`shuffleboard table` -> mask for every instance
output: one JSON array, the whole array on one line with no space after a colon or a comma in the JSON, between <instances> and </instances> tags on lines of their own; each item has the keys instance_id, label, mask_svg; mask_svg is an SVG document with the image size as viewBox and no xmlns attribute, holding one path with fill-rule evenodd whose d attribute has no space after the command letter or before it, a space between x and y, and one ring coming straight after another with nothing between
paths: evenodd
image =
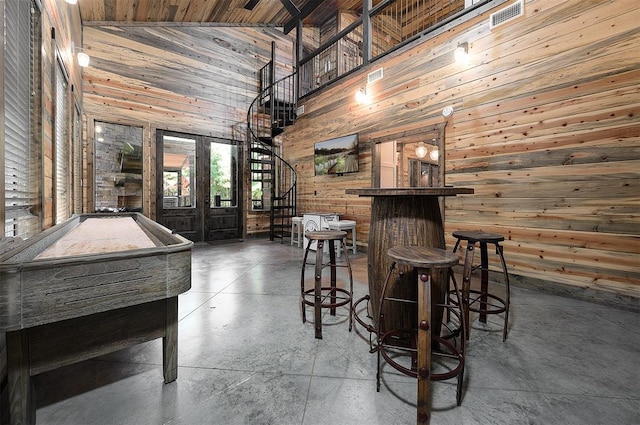
<instances>
[{"instance_id":1,"label":"shuffleboard table","mask_svg":"<svg viewBox=\"0 0 640 425\"><path fill-rule=\"evenodd\" d=\"M118 350L128 346L163 337L163 370L165 384L177 379L177 352L178 296L191 288L191 242L138 213L117 214L85 214L76 216L43 232L0 255L0 332L6 332L7 368L10 424L35 424L35 403L31 380L32 376L66 365Z\"/></svg>"}]
</instances>

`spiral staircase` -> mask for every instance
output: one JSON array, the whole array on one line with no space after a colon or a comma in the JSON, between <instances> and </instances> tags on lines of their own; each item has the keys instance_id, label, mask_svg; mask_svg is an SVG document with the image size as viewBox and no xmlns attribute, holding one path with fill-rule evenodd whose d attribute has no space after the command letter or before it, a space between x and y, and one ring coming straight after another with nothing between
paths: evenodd
<instances>
[{"instance_id":1,"label":"spiral staircase","mask_svg":"<svg viewBox=\"0 0 640 425\"><path fill-rule=\"evenodd\" d=\"M272 43L271 61L260 70L260 85L259 94L252 103L247 114L247 132L249 141L249 163L252 191L252 210L269 210L269 237L272 241L278 239L282 242L286 236L290 236L291 218L296 216L296 170L282 158L280 148L274 139L284 132L285 128L295 122L296 116L297 98L295 73L275 81L275 43ZM256 186L261 188L257 197L253 192Z\"/></svg>"}]
</instances>

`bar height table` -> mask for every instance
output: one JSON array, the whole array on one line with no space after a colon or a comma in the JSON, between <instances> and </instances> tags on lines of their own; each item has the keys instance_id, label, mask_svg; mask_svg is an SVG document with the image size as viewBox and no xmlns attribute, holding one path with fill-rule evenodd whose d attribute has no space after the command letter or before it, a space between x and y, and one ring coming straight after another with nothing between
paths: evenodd
<instances>
[{"instance_id":1,"label":"bar height table","mask_svg":"<svg viewBox=\"0 0 640 425\"><path fill-rule=\"evenodd\" d=\"M382 287L391 262L386 254L389 249L396 246L421 246L445 249L443 221L438 200L440 196L452 196L475 193L473 188L447 187L428 187L426 188L368 188L346 189L345 194L373 198L368 246L368 277L370 301L370 307L375 327L379 312L379 307ZM407 329L415 326L417 319L417 310L415 305L400 303L387 303L384 308L385 328L392 329ZM386 290L389 297L417 300L418 295L411 267L399 266L400 275L391 282ZM447 287L446 271L444 269L433 275L432 304L444 303ZM440 332L443 308L432 308L432 330L437 336Z\"/></svg>"}]
</instances>

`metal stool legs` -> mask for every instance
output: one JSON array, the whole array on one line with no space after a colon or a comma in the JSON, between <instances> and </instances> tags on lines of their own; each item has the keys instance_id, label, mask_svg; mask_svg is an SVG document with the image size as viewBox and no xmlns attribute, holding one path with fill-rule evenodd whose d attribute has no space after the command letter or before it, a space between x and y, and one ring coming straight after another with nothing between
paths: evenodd
<instances>
[{"instance_id":1,"label":"metal stool legs","mask_svg":"<svg viewBox=\"0 0 640 425\"><path fill-rule=\"evenodd\" d=\"M352 311L353 307L353 278L348 252L342 240L344 232L319 231L321 232L307 232L308 244L305 250L301 275L301 304L302 322L306 323L306 305L314 307L315 338L322 339L322 308L329 308L332 316L336 316L336 308L348 304L349 324L349 331L352 331L353 321ZM314 271L314 285L312 289L305 290L305 270L311 245L315 241L317 241ZM347 267L349 282L349 289L337 288L337 267ZM336 260L335 244L336 240L338 244L338 249L342 249L345 253L345 265L337 265ZM330 286L322 286L322 273L325 266L330 268ZM323 264L324 246L325 242L329 242L329 262ZM312 301L308 300L309 295L313 297Z\"/></svg>"},{"instance_id":2,"label":"metal stool legs","mask_svg":"<svg viewBox=\"0 0 640 425\"><path fill-rule=\"evenodd\" d=\"M509 277L503 253L503 248L499 242L504 239L501 235L491 234L484 234L477 232L454 232L454 237L458 237L452 252L456 252L462 240L467 240L467 245L464 257L462 294L463 302L463 311L466 321L466 337L469 338L470 324L469 316L471 312L478 312L480 323L486 323L487 315L504 313L503 342L507 339L510 302L510 290ZM504 299L489 292L489 272L488 243L494 244L505 281L505 294ZM471 290L471 276L473 271L480 269L480 290ZM474 267L473 263L476 243L480 246L480 264Z\"/></svg>"}]
</instances>

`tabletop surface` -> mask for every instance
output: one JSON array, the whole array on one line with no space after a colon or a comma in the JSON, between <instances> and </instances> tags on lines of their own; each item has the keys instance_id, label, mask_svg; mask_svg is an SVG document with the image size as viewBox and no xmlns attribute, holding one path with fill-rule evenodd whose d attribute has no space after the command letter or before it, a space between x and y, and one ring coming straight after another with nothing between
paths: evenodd
<instances>
[{"instance_id":1,"label":"tabletop surface","mask_svg":"<svg viewBox=\"0 0 640 425\"><path fill-rule=\"evenodd\" d=\"M345 193L350 195L369 196L454 196L460 194L474 194L474 188L453 187L449 186L446 187L431 187L395 188L369 188L347 189L346 188Z\"/></svg>"},{"instance_id":2,"label":"tabletop surface","mask_svg":"<svg viewBox=\"0 0 640 425\"><path fill-rule=\"evenodd\" d=\"M82 222L75 228L35 257L36 259L55 258L85 254L98 254L136 249L151 248L156 246L140 227L132 217L108 217L106 218L89 218Z\"/></svg>"}]
</instances>

